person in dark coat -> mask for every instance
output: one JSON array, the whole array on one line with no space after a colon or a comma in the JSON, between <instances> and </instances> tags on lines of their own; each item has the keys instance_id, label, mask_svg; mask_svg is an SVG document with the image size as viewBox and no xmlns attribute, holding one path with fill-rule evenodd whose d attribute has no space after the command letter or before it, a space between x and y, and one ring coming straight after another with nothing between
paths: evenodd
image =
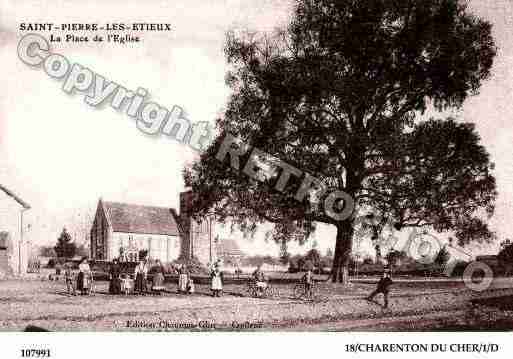
<instances>
[{"instance_id":1,"label":"person in dark coat","mask_svg":"<svg viewBox=\"0 0 513 359\"><path fill-rule=\"evenodd\" d=\"M109 294L111 294L116 295L121 293L121 289L120 280L121 269L120 267L117 259L114 259L110 267L109 274L110 278L109 287Z\"/></svg>"},{"instance_id":2,"label":"person in dark coat","mask_svg":"<svg viewBox=\"0 0 513 359\"><path fill-rule=\"evenodd\" d=\"M156 264L152 271L154 271L152 281L152 290L156 292L162 292L166 289L164 285L165 276L164 278L165 271L164 267L160 261L161 260L156 260Z\"/></svg>"},{"instance_id":3,"label":"person in dark coat","mask_svg":"<svg viewBox=\"0 0 513 359\"><path fill-rule=\"evenodd\" d=\"M381 293L383 294L384 298L384 308L388 308L390 287L393 283L392 279L390 277L390 270L386 268L383 274L383 276L379 281L376 288L367 298L367 300L372 301L373 301L375 296Z\"/></svg>"},{"instance_id":4,"label":"person in dark coat","mask_svg":"<svg viewBox=\"0 0 513 359\"><path fill-rule=\"evenodd\" d=\"M146 257L139 262L135 269L135 291L140 294L146 294L147 290L147 281L148 267L148 263Z\"/></svg>"},{"instance_id":5,"label":"person in dark coat","mask_svg":"<svg viewBox=\"0 0 513 359\"><path fill-rule=\"evenodd\" d=\"M81 292L80 293L81 295L85 295L90 288L91 286L91 275L92 277L91 269L89 265L86 257L84 257L79 265L79 272L77 278L77 290Z\"/></svg>"}]
</instances>

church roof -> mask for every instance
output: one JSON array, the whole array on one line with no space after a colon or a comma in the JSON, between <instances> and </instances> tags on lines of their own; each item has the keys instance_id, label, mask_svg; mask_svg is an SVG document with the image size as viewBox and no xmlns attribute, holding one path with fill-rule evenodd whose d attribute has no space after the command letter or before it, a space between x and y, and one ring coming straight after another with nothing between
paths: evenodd
<instances>
[{"instance_id":1,"label":"church roof","mask_svg":"<svg viewBox=\"0 0 513 359\"><path fill-rule=\"evenodd\" d=\"M175 210L171 208L148 206L130 204L115 202L103 202L106 216L114 232L119 232L143 234L154 234L179 236L180 234L177 214Z\"/></svg>"}]
</instances>

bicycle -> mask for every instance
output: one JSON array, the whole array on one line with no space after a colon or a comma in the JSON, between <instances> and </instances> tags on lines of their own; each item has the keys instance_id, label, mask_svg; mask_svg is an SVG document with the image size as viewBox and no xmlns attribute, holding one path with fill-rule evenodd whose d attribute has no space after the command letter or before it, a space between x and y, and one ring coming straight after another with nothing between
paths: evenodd
<instances>
[{"instance_id":1,"label":"bicycle","mask_svg":"<svg viewBox=\"0 0 513 359\"><path fill-rule=\"evenodd\" d=\"M246 291L250 297L266 297L266 298L278 296L279 294L278 289L273 286L268 282L267 281L267 286L263 288L259 288L254 280L249 280L247 283Z\"/></svg>"},{"instance_id":2,"label":"bicycle","mask_svg":"<svg viewBox=\"0 0 513 359\"><path fill-rule=\"evenodd\" d=\"M315 283L312 283L309 290L307 289L306 284L307 283L302 282L295 285L293 290L293 294L294 298L299 300L304 299L309 300L313 300L317 298L318 291Z\"/></svg>"}]
</instances>

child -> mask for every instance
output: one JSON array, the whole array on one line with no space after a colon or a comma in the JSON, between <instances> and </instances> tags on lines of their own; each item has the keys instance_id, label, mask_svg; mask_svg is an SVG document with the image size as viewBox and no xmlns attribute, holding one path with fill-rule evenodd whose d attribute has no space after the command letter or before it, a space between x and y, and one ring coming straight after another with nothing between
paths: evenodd
<instances>
[{"instance_id":1,"label":"child","mask_svg":"<svg viewBox=\"0 0 513 359\"><path fill-rule=\"evenodd\" d=\"M70 265L67 265L65 268L64 277L65 275L65 281L67 288L67 293L72 295L75 296L76 294L75 287L73 283L74 278L72 270Z\"/></svg>"},{"instance_id":2,"label":"child","mask_svg":"<svg viewBox=\"0 0 513 359\"><path fill-rule=\"evenodd\" d=\"M188 279L187 288L187 294L194 294L195 290L195 286L193 281L194 280L190 278Z\"/></svg>"},{"instance_id":3,"label":"child","mask_svg":"<svg viewBox=\"0 0 513 359\"><path fill-rule=\"evenodd\" d=\"M261 265L259 265L252 275L252 278L256 286L257 291L259 295L263 295L268 285L267 282L267 278L266 278L264 273L262 270Z\"/></svg>"},{"instance_id":4,"label":"child","mask_svg":"<svg viewBox=\"0 0 513 359\"><path fill-rule=\"evenodd\" d=\"M211 288L214 297L219 297L221 296L222 286L222 275L219 264L217 261L211 273Z\"/></svg>"},{"instance_id":5,"label":"child","mask_svg":"<svg viewBox=\"0 0 513 359\"><path fill-rule=\"evenodd\" d=\"M313 275L312 269L310 267L304 275L303 274L302 280L305 285L305 291L308 296L312 296Z\"/></svg>"},{"instance_id":6,"label":"child","mask_svg":"<svg viewBox=\"0 0 513 359\"><path fill-rule=\"evenodd\" d=\"M133 280L126 274L121 274L120 279L121 291L126 295L130 294L130 293L133 289Z\"/></svg>"}]
</instances>

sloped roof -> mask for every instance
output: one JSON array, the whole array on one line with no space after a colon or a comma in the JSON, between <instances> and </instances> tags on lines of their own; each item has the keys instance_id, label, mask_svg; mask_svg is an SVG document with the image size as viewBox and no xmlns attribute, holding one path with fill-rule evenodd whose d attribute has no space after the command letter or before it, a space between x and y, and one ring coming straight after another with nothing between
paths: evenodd
<instances>
[{"instance_id":1,"label":"sloped roof","mask_svg":"<svg viewBox=\"0 0 513 359\"><path fill-rule=\"evenodd\" d=\"M219 255L228 256L243 256L244 252L240 249L236 241L232 239L219 239L217 246L217 251Z\"/></svg>"},{"instance_id":2,"label":"sloped roof","mask_svg":"<svg viewBox=\"0 0 513 359\"><path fill-rule=\"evenodd\" d=\"M114 232L119 232L143 234L154 234L180 236L178 220L175 210L171 208L147 206L113 202L102 202L109 222Z\"/></svg>"},{"instance_id":3,"label":"sloped roof","mask_svg":"<svg viewBox=\"0 0 513 359\"><path fill-rule=\"evenodd\" d=\"M29 204L24 201L19 197L11 191L1 184L0 185L0 190L4 192L6 194L11 197L21 206L26 209L30 209L31 208Z\"/></svg>"}]
</instances>

